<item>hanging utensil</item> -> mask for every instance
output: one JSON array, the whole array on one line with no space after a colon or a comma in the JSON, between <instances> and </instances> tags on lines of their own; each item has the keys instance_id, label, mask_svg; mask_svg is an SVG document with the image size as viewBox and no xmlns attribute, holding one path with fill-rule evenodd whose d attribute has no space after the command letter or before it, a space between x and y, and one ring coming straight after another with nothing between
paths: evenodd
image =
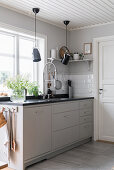
<instances>
[{"instance_id":1,"label":"hanging utensil","mask_svg":"<svg viewBox=\"0 0 114 170\"><path fill-rule=\"evenodd\" d=\"M16 150L16 140L15 129L16 131L15 126L15 109L13 109L12 116L12 143L11 148L13 151L14 153Z\"/></svg>"},{"instance_id":2,"label":"hanging utensil","mask_svg":"<svg viewBox=\"0 0 114 170\"><path fill-rule=\"evenodd\" d=\"M62 83L59 79L58 81L58 76L55 82L55 88L56 90L60 90L62 87Z\"/></svg>"}]
</instances>

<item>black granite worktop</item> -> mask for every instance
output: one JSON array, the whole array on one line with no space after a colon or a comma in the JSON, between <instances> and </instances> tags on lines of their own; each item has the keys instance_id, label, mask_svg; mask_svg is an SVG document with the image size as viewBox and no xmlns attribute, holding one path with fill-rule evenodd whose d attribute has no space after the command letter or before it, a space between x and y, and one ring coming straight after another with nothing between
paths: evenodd
<instances>
[{"instance_id":1,"label":"black granite worktop","mask_svg":"<svg viewBox=\"0 0 114 170\"><path fill-rule=\"evenodd\" d=\"M0 101L0 105L9 105L22 106L33 105L46 104L51 103L66 102L70 101L83 100L90 99L94 99L94 97L78 97L74 98L58 98L46 99L42 100L44 99L30 99L25 101L27 102L17 103L9 101Z\"/></svg>"}]
</instances>

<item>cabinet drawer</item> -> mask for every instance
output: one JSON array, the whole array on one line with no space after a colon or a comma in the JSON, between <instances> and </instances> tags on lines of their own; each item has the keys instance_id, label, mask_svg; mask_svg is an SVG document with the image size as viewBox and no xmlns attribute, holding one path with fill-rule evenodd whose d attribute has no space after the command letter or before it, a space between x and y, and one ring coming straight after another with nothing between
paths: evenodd
<instances>
[{"instance_id":1,"label":"cabinet drawer","mask_svg":"<svg viewBox=\"0 0 114 170\"><path fill-rule=\"evenodd\" d=\"M82 100L84 101L80 101L80 109L91 108L92 108L92 102L93 104L92 100Z\"/></svg>"},{"instance_id":2,"label":"cabinet drawer","mask_svg":"<svg viewBox=\"0 0 114 170\"><path fill-rule=\"evenodd\" d=\"M81 109L80 112L80 116L92 115L92 111L93 112L91 108L89 109Z\"/></svg>"},{"instance_id":3,"label":"cabinet drawer","mask_svg":"<svg viewBox=\"0 0 114 170\"><path fill-rule=\"evenodd\" d=\"M79 140L79 127L77 126L69 128L63 130L57 131L53 133L53 149L56 150L57 148L61 148L66 146L64 145L69 145L74 142L78 140Z\"/></svg>"},{"instance_id":4,"label":"cabinet drawer","mask_svg":"<svg viewBox=\"0 0 114 170\"><path fill-rule=\"evenodd\" d=\"M73 110L78 110L79 108L79 102L78 101L76 102L69 102L54 104L53 107L53 113L58 113L65 112Z\"/></svg>"},{"instance_id":5,"label":"cabinet drawer","mask_svg":"<svg viewBox=\"0 0 114 170\"><path fill-rule=\"evenodd\" d=\"M54 131L58 130L63 129L74 126L79 123L79 111L77 110L75 111L68 112L56 114L53 115L53 129Z\"/></svg>"},{"instance_id":6,"label":"cabinet drawer","mask_svg":"<svg viewBox=\"0 0 114 170\"><path fill-rule=\"evenodd\" d=\"M35 106L31 107L28 107L24 108L24 114L26 114L30 112L35 115L44 113L49 112L51 113L52 111L51 110L51 106L47 105L44 105L43 108L40 104L40 106L34 107Z\"/></svg>"},{"instance_id":7,"label":"cabinet drawer","mask_svg":"<svg viewBox=\"0 0 114 170\"><path fill-rule=\"evenodd\" d=\"M79 129L80 133L79 131L80 137L80 139L87 138L92 136L92 131L93 131L92 127L92 123L88 123L86 124L80 125L80 131Z\"/></svg>"},{"instance_id":8,"label":"cabinet drawer","mask_svg":"<svg viewBox=\"0 0 114 170\"><path fill-rule=\"evenodd\" d=\"M83 123L92 122L92 116L82 116L84 117L80 117L80 123L82 124Z\"/></svg>"}]
</instances>

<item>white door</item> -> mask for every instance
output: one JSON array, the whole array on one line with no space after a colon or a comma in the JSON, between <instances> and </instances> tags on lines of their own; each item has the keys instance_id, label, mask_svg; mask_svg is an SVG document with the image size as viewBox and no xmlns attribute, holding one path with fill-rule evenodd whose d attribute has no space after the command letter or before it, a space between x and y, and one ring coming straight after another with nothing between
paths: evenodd
<instances>
[{"instance_id":1,"label":"white door","mask_svg":"<svg viewBox=\"0 0 114 170\"><path fill-rule=\"evenodd\" d=\"M114 142L114 41L105 41L107 42L103 42L99 43L99 140L110 141Z\"/></svg>"}]
</instances>

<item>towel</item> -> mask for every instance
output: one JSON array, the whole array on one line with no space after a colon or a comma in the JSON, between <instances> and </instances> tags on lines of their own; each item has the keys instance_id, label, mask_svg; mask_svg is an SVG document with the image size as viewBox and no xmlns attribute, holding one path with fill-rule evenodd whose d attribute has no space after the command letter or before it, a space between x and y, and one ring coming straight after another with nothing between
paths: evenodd
<instances>
[{"instance_id":1,"label":"towel","mask_svg":"<svg viewBox=\"0 0 114 170\"><path fill-rule=\"evenodd\" d=\"M9 161L9 135L8 131L7 122L3 114L4 108L1 113L0 111L0 149L1 155L3 152L3 156L5 153L5 155Z\"/></svg>"},{"instance_id":2,"label":"towel","mask_svg":"<svg viewBox=\"0 0 114 170\"><path fill-rule=\"evenodd\" d=\"M16 140L15 137L16 139L15 129L16 131L15 126L15 110L13 108L12 117L12 122L11 135L11 149L14 153L16 150Z\"/></svg>"},{"instance_id":3,"label":"towel","mask_svg":"<svg viewBox=\"0 0 114 170\"><path fill-rule=\"evenodd\" d=\"M7 122L3 114L3 109L1 113L0 111L0 128L4 126Z\"/></svg>"}]
</instances>

